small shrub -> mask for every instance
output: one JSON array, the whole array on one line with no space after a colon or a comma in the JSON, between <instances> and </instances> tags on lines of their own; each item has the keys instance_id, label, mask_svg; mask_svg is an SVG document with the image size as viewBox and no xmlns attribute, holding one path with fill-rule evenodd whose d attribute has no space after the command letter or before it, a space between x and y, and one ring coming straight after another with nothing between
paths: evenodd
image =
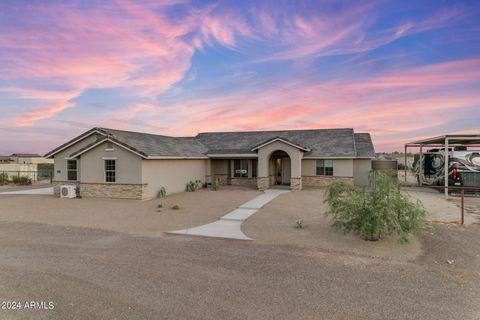
<instances>
[{"instance_id":1,"label":"small shrub","mask_svg":"<svg viewBox=\"0 0 480 320\"><path fill-rule=\"evenodd\" d=\"M12 181L14 184L21 185L31 185L32 183L32 179L30 177L24 176L14 176L12 177Z\"/></svg>"},{"instance_id":2,"label":"small shrub","mask_svg":"<svg viewBox=\"0 0 480 320\"><path fill-rule=\"evenodd\" d=\"M158 198L165 198L167 196L166 189L163 187L161 187L158 193Z\"/></svg>"},{"instance_id":3,"label":"small shrub","mask_svg":"<svg viewBox=\"0 0 480 320\"><path fill-rule=\"evenodd\" d=\"M212 189L215 191L218 191L220 187L219 179L217 177L212 185Z\"/></svg>"},{"instance_id":4,"label":"small shrub","mask_svg":"<svg viewBox=\"0 0 480 320\"><path fill-rule=\"evenodd\" d=\"M7 173L0 173L0 185L8 184L9 182L9 177Z\"/></svg>"},{"instance_id":5,"label":"small shrub","mask_svg":"<svg viewBox=\"0 0 480 320\"><path fill-rule=\"evenodd\" d=\"M197 190L198 186L196 182L191 181L186 184L186 189L184 189L188 192L195 192Z\"/></svg>"},{"instance_id":6,"label":"small shrub","mask_svg":"<svg viewBox=\"0 0 480 320\"><path fill-rule=\"evenodd\" d=\"M170 208L173 210L180 210L180 205L179 204L175 204Z\"/></svg>"},{"instance_id":7,"label":"small shrub","mask_svg":"<svg viewBox=\"0 0 480 320\"><path fill-rule=\"evenodd\" d=\"M300 228L301 230L304 226L304 221L303 219L299 219L295 221L295 228Z\"/></svg>"},{"instance_id":8,"label":"small shrub","mask_svg":"<svg viewBox=\"0 0 480 320\"><path fill-rule=\"evenodd\" d=\"M157 208L159 208L159 209L163 208L163 204L159 203L161 204L158 204Z\"/></svg>"},{"instance_id":9,"label":"small shrub","mask_svg":"<svg viewBox=\"0 0 480 320\"><path fill-rule=\"evenodd\" d=\"M156 211L160 213L161 211L162 213L162 209L161 208L157 208L157 210Z\"/></svg>"},{"instance_id":10,"label":"small shrub","mask_svg":"<svg viewBox=\"0 0 480 320\"><path fill-rule=\"evenodd\" d=\"M404 243L408 241L410 233L423 227L425 221L426 213L423 207L419 202L413 203L405 196L401 194L398 181L387 172L377 172L374 184L376 188L366 189L361 189L343 181L338 181L334 183L327 188L325 201L329 207L325 215L333 217L333 227L344 231L345 233L352 232L358 235L364 239L374 241L390 235L396 232L400 237L400 242Z\"/></svg>"}]
</instances>

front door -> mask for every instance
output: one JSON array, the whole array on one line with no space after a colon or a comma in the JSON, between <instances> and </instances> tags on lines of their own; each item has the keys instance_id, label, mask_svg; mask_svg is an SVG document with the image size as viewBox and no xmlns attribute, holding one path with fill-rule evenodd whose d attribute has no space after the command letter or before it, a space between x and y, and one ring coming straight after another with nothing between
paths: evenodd
<instances>
[{"instance_id":1,"label":"front door","mask_svg":"<svg viewBox=\"0 0 480 320\"><path fill-rule=\"evenodd\" d=\"M290 158L288 157L283 157L282 160L282 184L289 185L290 183L291 176L290 167L291 167Z\"/></svg>"},{"instance_id":2,"label":"front door","mask_svg":"<svg viewBox=\"0 0 480 320\"><path fill-rule=\"evenodd\" d=\"M290 159L287 155L287 157L278 157L274 159L275 163L275 184L280 185L289 185L291 176L290 170L291 162L290 164Z\"/></svg>"}]
</instances>

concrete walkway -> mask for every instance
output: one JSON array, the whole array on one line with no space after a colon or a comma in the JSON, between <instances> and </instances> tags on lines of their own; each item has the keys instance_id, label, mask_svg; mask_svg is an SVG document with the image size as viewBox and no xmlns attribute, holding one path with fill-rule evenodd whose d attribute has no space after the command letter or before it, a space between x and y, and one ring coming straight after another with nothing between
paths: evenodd
<instances>
[{"instance_id":1,"label":"concrete walkway","mask_svg":"<svg viewBox=\"0 0 480 320\"><path fill-rule=\"evenodd\" d=\"M54 194L53 187L50 187L46 188L38 188L34 189L22 190L14 191L0 192L0 195L52 195Z\"/></svg>"},{"instance_id":2,"label":"concrete walkway","mask_svg":"<svg viewBox=\"0 0 480 320\"><path fill-rule=\"evenodd\" d=\"M289 192L290 190L270 189L267 190L261 195L243 204L236 209L222 217L217 221L204 225L188 229L179 230L167 232L173 234L177 234L201 236L233 239L242 240L253 240L246 236L241 230L241 224L252 215L265 205L281 194Z\"/></svg>"}]
</instances>

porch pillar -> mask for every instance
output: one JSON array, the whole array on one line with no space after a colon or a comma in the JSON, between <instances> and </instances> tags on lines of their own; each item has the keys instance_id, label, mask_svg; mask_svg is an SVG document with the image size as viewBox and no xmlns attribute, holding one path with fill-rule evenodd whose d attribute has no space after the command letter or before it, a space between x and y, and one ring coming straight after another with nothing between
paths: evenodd
<instances>
[{"instance_id":1,"label":"porch pillar","mask_svg":"<svg viewBox=\"0 0 480 320\"><path fill-rule=\"evenodd\" d=\"M258 167L257 184L257 188L262 191L267 189L270 187L269 166L269 157L264 154L265 153L259 152L258 155Z\"/></svg>"},{"instance_id":2,"label":"porch pillar","mask_svg":"<svg viewBox=\"0 0 480 320\"><path fill-rule=\"evenodd\" d=\"M302 162L303 154L300 152L294 156L291 156L291 173L290 186L291 190L302 190L302 178L301 174L302 170Z\"/></svg>"}]
</instances>

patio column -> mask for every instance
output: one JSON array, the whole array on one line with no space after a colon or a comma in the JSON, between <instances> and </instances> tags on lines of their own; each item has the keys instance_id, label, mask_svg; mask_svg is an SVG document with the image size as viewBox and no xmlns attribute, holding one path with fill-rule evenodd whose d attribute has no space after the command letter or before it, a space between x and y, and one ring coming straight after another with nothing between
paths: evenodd
<instances>
[{"instance_id":1,"label":"patio column","mask_svg":"<svg viewBox=\"0 0 480 320\"><path fill-rule=\"evenodd\" d=\"M448 146L449 142L448 138L445 138L444 151L444 184L445 188L444 191L445 199L449 198L448 197L448 183L449 163L449 159Z\"/></svg>"},{"instance_id":2,"label":"patio column","mask_svg":"<svg viewBox=\"0 0 480 320\"><path fill-rule=\"evenodd\" d=\"M258 152L258 165L257 184L257 188L262 191L267 189L270 187L269 166L269 157L267 157L265 153L261 152Z\"/></svg>"},{"instance_id":3,"label":"patio column","mask_svg":"<svg viewBox=\"0 0 480 320\"><path fill-rule=\"evenodd\" d=\"M290 186L291 190L301 190L302 188L302 179L301 175L302 169L302 160L303 156L301 152L299 150L298 153L294 155L296 156L291 156L291 173Z\"/></svg>"}]
</instances>

